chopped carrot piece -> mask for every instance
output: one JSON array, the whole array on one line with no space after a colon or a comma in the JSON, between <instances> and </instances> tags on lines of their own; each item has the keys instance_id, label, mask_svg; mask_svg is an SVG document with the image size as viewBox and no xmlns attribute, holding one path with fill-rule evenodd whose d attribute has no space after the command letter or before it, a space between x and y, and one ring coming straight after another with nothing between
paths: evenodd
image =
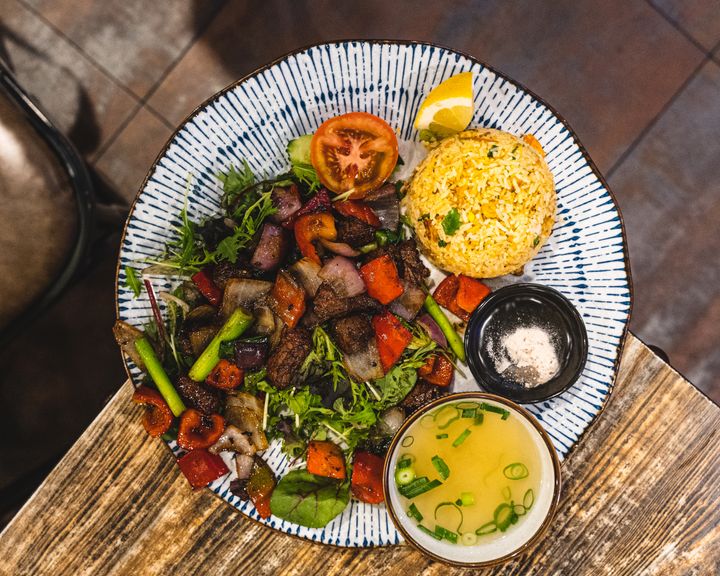
<instances>
[{"instance_id":1,"label":"chopped carrot piece","mask_svg":"<svg viewBox=\"0 0 720 576\"><path fill-rule=\"evenodd\" d=\"M472 313L484 298L490 294L490 288L480 281L476 279L463 275L459 275L459 284L456 299L457 305L463 310L468 313Z\"/></svg>"},{"instance_id":2,"label":"chopped carrot piece","mask_svg":"<svg viewBox=\"0 0 720 576\"><path fill-rule=\"evenodd\" d=\"M345 479L346 475L345 463L343 453L339 446L329 441L310 441L308 444L307 461L307 471L314 475L338 479Z\"/></svg>"},{"instance_id":3,"label":"chopped carrot piece","mask_svg":"<svg viewBox=\"0 0 720 576\"><path fill-rule=\"evenodd\" d=\"M388 311L383 312L383 313L372 318L372 323L375 333L378 351L383 370L386 374L392 366L397 362L412 339L412 334L400 321L395 315Z\"/></svg>"},{"instance_id":4,"label":"chopped carrot piece","mask_svg":"<svg viewBox=\"0 0 720 576\"><path fill-rule=\"evenodd\" d=\"M457 302L457 295L459 288L459 277L455 275L449 275L437 286L433 294L433 297L437 303L445 308L464 321L469 320L469 313L462 309Z\"/></svg>"},{"instance_id":5,"label":"chopped carrot piece","mask_svg":"<svg viewBox=\"0 0 720 576\"><path fill-rule=\"evenodd\" d=\"M426 381L437 386L444 387L449 386L452 381L454 372L454 368L451 362L442 354L437 354L431 374L423 375L422 378Z\"/></svg>"},{"instance_id":6,"label":"chopped carrot piece","mask_svg":"<svg viewBox=\"0 0 720 576\"><path fill-rule=\"evenodd\" d=\"M237 388L243 382L244 372L239 367L225 359L221 359L204 381L209 385L224 390L231 390Z\"/></svg>"},{"instance_id":7,"label":"chopped carrot piece","mask_svg":"<svg viewBox=\"0 0 720 576\"><path fill-rule=\"evenodd\" d=\"M351 484L351 489L353 496L364 502L374 504L378 504L384 501L383 478L384 459L371 453L362 451L356 451L353 460L353 468Z\"/></svg>"},{"instance_id":8,"label":"chopped carrot piece","mask_svg":"<svg viewBox=\"0 0 720 576\"><path fill-rule=\"evenodd\" d=\"M397 268L391 257L386 254L368 262L360 268L359 272L367 288L368 294L383 304L388 304L404 293L404 288L400 280Z\"/></svg>"},{"instance_id":9,"label":"chopped carrot piece","mask_svg":"<svg viewBox=\"0 0 720 576\"><path fill-rule=\"evenodd\" d=\"M271 301L270 306L275 313L291 328L295 327L306 310L305 297L305 290L294 278L282 270L277 276L276 280L271 292Z\"/></svg>"}]
</instances>

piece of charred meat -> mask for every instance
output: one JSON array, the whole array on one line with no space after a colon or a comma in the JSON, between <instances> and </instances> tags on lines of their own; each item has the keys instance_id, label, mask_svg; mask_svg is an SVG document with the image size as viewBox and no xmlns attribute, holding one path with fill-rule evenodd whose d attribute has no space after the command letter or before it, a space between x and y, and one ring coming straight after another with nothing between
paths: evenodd
<instances>
[{"instance_id":1,"label":"piece of charred meat","mask_svg":"<svg viewBox=\"0 0 720 576\"><path fill-rule=\"evenodd\" d=\"M239 260L234 264L226 261L222 261L214 266L212 276L214 283L222 290L224 290L228 280L235 278L248 278L252 276L252 273L248 265Z\"/></svg>"},{"instance_id":2,"label":"piece of charred meat","mask_svg":"<svg viewBox=\"0 0 720 576\"><path fill-rule=\"evenodd\" d=\"M178 343L181 351L186 355L199 356L220 328L221 324L217 316L215 307L205 304L196 307L187 314L179 331L178 338Z\"/></svg>"},{"instance_id":3,"label":"piece of charred meat","mask_svg":"<svg viewBox=\"0 0 720 576\"><path fill-rule=\"evenodd\" d=\"M398 245L399 256L402 262L403 272L402 276L406 280L416 285L424 286L424 281L430 274L430 270L422 263L415 239L411 238L402 242Z\"/></svg>"},{"instance_id":4,"label":"piece of charred meat","mask_svg":"<svg viewBox=\"0 0 720 576\"><path fill-rule=\"evenodd\" d=\"M337 242L345 243L355 248L363 246L374 241L375 228L364 222L355 218L349 218L345 219L337 218L336 224L337 232Z\"/></svg>"},{"instance_id":5,"label":"piece of charred meat","mask_svg":"<svg viewBox=\"0 0 720 576\"><path fill-rule=\"evenodd\" d=\"M208 415L221 412L221 401L218 394L205 388L200 384L185 376L181 376L177 383L177 389L184 402L190 406Z\"/></svg>"},{"instance_id":6,"label":"piece of charred meat","mask_svg":"<svg viewBox=\"0 0 720 576\"><path fill-rule=\"evenodd\" d=\"M299 370L312 348L312 339L310 334L306 329L298 327L294 329L285 330L281 336L280 343L269 358L266 366L268 379L277 389L285 389L294 383L299 376Z\"/></svg>"},{"instance_id":7,"label":"piece of charred meat","mask_svg":"<svg viewBox=\"0 0 720 576\"><path fill-rule=\"evenodd\" d=\"M441 395L441 388L419 379L418 381L402 402L400 405L405 408L407 413L409 414L433 400L437 398Z\"/></svg>"},{"instance_id":8,"label":"piece of charred meat","mask_svg":"<svg viewBox=\"0 0 720 576\"><path fill-rule=\"evenodd\" d=\"M424 285L424 279L430 275L429 269L422 263L415 239L409 239L403 241L398 244L390 244L380 247L368 255L366 260L370 260L387 254L392 258L398 270L399 276L412 284L420 286Z\"/></svg>"},{"instance_id":9,"label":"piece of charred meat","mask_svg":"<svg viewBox=\"0 0 720 576\"><path fill-rule=\"evenodd\" d=\"M317 291L313 304L313 311L319 323L323 323L330 319L348 315L354 312L362 312L373 313L378 312L382 309L382 305L376 300L366 294L362 294L349 298L340 297L334 290L330 284L323 283Z\"/></svg>"},{"instance_id":10,"label":"piece of charred meat","mask_svg":"<svg viewBox=\"0 0 720 576\"><path fill-rule=\"evenodd\" d=\"M343 352L347 354L352 354L360 352L368 346L369 340L373 337L374 333L372 326L368 317L362 314L356 314L341 318L334 323L330 329L336 343Z\"/></svg>"}]
</instances>

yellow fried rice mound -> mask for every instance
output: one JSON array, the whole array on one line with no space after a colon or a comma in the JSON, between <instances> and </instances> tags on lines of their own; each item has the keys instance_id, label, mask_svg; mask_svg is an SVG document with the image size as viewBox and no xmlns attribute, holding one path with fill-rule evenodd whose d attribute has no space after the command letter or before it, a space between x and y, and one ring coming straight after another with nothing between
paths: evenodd
<instances>
[{"instance_id":1,"label":"yellow fried rice mound","mask_svg":"<svg viewBox=\"0 0 720 576\"><path fill-rule=\"evenodd\" d=\"M402 201L405 213L415 229L417 240L428 259L441 269L478 278L489 278L520 271L537 253L550 234L554 223L556 208L556 194L552 175L542 155L526 142L509 133L492 129L466 130L441 141L418 166L404 188L406 194Z\"/></svg>"}]
</instances>

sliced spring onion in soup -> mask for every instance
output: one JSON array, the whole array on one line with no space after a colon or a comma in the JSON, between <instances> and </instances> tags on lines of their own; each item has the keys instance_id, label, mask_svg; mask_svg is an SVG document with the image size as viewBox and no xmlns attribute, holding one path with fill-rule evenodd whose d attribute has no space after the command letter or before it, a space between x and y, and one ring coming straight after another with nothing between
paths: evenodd
<instances>
[{"instance_id":1,"label":"sliced spring onion in soup","mask_svg":"<svg viewBox=\"0 0 720 576\"><path fill-rule=\"evenodd\" d=\"M534 493L532 489L528 489L525 494L523 498L523 504L526 509L530 509L532 506L534 502Z\"/></svg>"},{"instance_id":2,"label":"sliced spring onion in soup","mask_svg":"<svg viewBox=\"0 0 720 576\"><path fill-rule=\"evenodd\" d=\"M398 486L405 486L411 483L415 478L415 470L411 467L407 467L403 468L398 468L395 473L395 481Z\"/></svg>"},{"instance_id":3,"label":"sliced spring onion in soup","mask_svg":"<svg viewBox=\"0 0 720 576\"><path fill-rule=\"evenodd\" d=\"M528 477L529 472L526 466L522 463L517 462L509 465L504 468L503 473L505 477L511 480L518 480L523 479Z\"/></svg>"},{"instance_id":4,"label":"sliced spring onion in soup","mask_svg":"<svg viewBox=\"0 0 720 576\"><path fill-rule=\"evenodd\" d=\"M433 465L438 472L440 476L443 480L447 480L450 475L450 470L444 460L440 456L436 455L432 458Z\"/></svg>"},{"instance_id":5,"label":"sliced spring onion in soup","mask_svg":"<svg viewBox=\"0 0 720 576\"><path fill-rule=\"evenodd\" d=\"M414 503L411 503L408 509L408 516L415 519L419 522L423 521L423 516L420 512L417 507Z\"/></svg>"},{"instance_id":6,"label":"sliced spring onion in soup","mask_svg":"<svg viewBox=\"0 0 720 576\"><path fill-rule=\"evenodd\" d=\"M409 447L413 445L414 440L413 436L407 436L402 440L401 445L403 447Z\"/></svg>"},{"instance_id":7,"label":"sliced spring onion in soup","mask_svg":"<svg viewBox=\"0 0 720 576\"><path fill-rule=\"evenodd\" d=\"M452 443L453 447L459 447L467 438L471 433L471 429L465 429Z\"/></svg>"},{"instance_id":8,"label":"sliced spring onion in soup","mask_svg":"<svg viewBox=\"0 0 720 576\"><path fill-rule=\"evenodd\" d=\"M441 536L437 534L433 531L421 524L418 524L418 529L428 535L437 540L442 540L442 536Z\"/></svg>"},{"instance_id":9,"label":"sliced spring onion in soup","mask_svg":"<svg viewBox=\"0 0 720 576\"><path fill-rule=\"evenodd\" d=\"M434 513L434 517L437 522L438 518L438 513L444 508L449 507L448 510L455 510L457 513L457 532L460 532L464 520L464 516L462 511L456 503L452 502L442 502L436 506Z\"/></svg>"},{"instance_id":10,"label":"sliced spring onion in soup","mask_svg":"<svg viewBox=\"0 0 720 576\"><path fill-rule=\"evenodd\" d=\"M490 521L482 526L475 531L476 535L483 535L490 534L497 531L497 527L494 521Z\"/></svg>"},{"instance_id":11,"label":"sliced spring onion in soup","mask_svg":"<svg viewBox=\"0 0 720 576\"><path fill-rule=\"evenodd\" d=\"M447 405L438 410L434 416L434 422L440 430L446 429L448 427L454 422L460 418L460 411L453 405Z\"/></svg>"},{"instance_id":12,"label":"sliced spring onion in soup","mask_svg":"<svg viewBox=\"0 0 720 576\"><path fill-rule=\"evenodd\" d=\"M443 483L438 480L434 480L430 481L427 477L419 477L421 478L416 478L406 485L398 488L399 492L406 498L411 499L416 497L441 485Z\"/></svg>"},{"instance_id":13,"label":"sliced spring onion in soup","mask_svg":"<svg viewBox=\"0 0 720 576\"><path fill-rule=\"evenodd\" d=\"M411 424L407 433L415 438L411 449L401 449L395 465L396 487L400 497L405 499L404 508L417 528L434 538L453 544L470 546L498 539L515 524L523 523L540 487L541 452L530 436L533 431L519 418L510 418L510 412L495 404L462 400L441 405ZM400 474L406 470L412 470L414 476Z\"/></svg>"}]
</instances>

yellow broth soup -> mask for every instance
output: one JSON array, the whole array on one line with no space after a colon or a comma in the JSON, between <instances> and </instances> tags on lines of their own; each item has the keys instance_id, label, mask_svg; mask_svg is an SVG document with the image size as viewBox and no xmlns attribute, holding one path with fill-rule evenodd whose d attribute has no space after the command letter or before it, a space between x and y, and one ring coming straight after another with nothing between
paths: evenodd
<instances>
[{"instance_id":1,"label":"yellow broth soup","mask_svg":"<svg viewBox=\"0 0 720 576\"><path fill-rule=\"evenodd\" d=\"M399 448L393 477L405 512L422 531L436 539L470 546L499 538L522 523L525 515L532 509L541 484L541 456L527 426L517 415L493 403L470 400L459 400L436 408L412 424L406 432Z\"/></svg>"}]
</instances>

